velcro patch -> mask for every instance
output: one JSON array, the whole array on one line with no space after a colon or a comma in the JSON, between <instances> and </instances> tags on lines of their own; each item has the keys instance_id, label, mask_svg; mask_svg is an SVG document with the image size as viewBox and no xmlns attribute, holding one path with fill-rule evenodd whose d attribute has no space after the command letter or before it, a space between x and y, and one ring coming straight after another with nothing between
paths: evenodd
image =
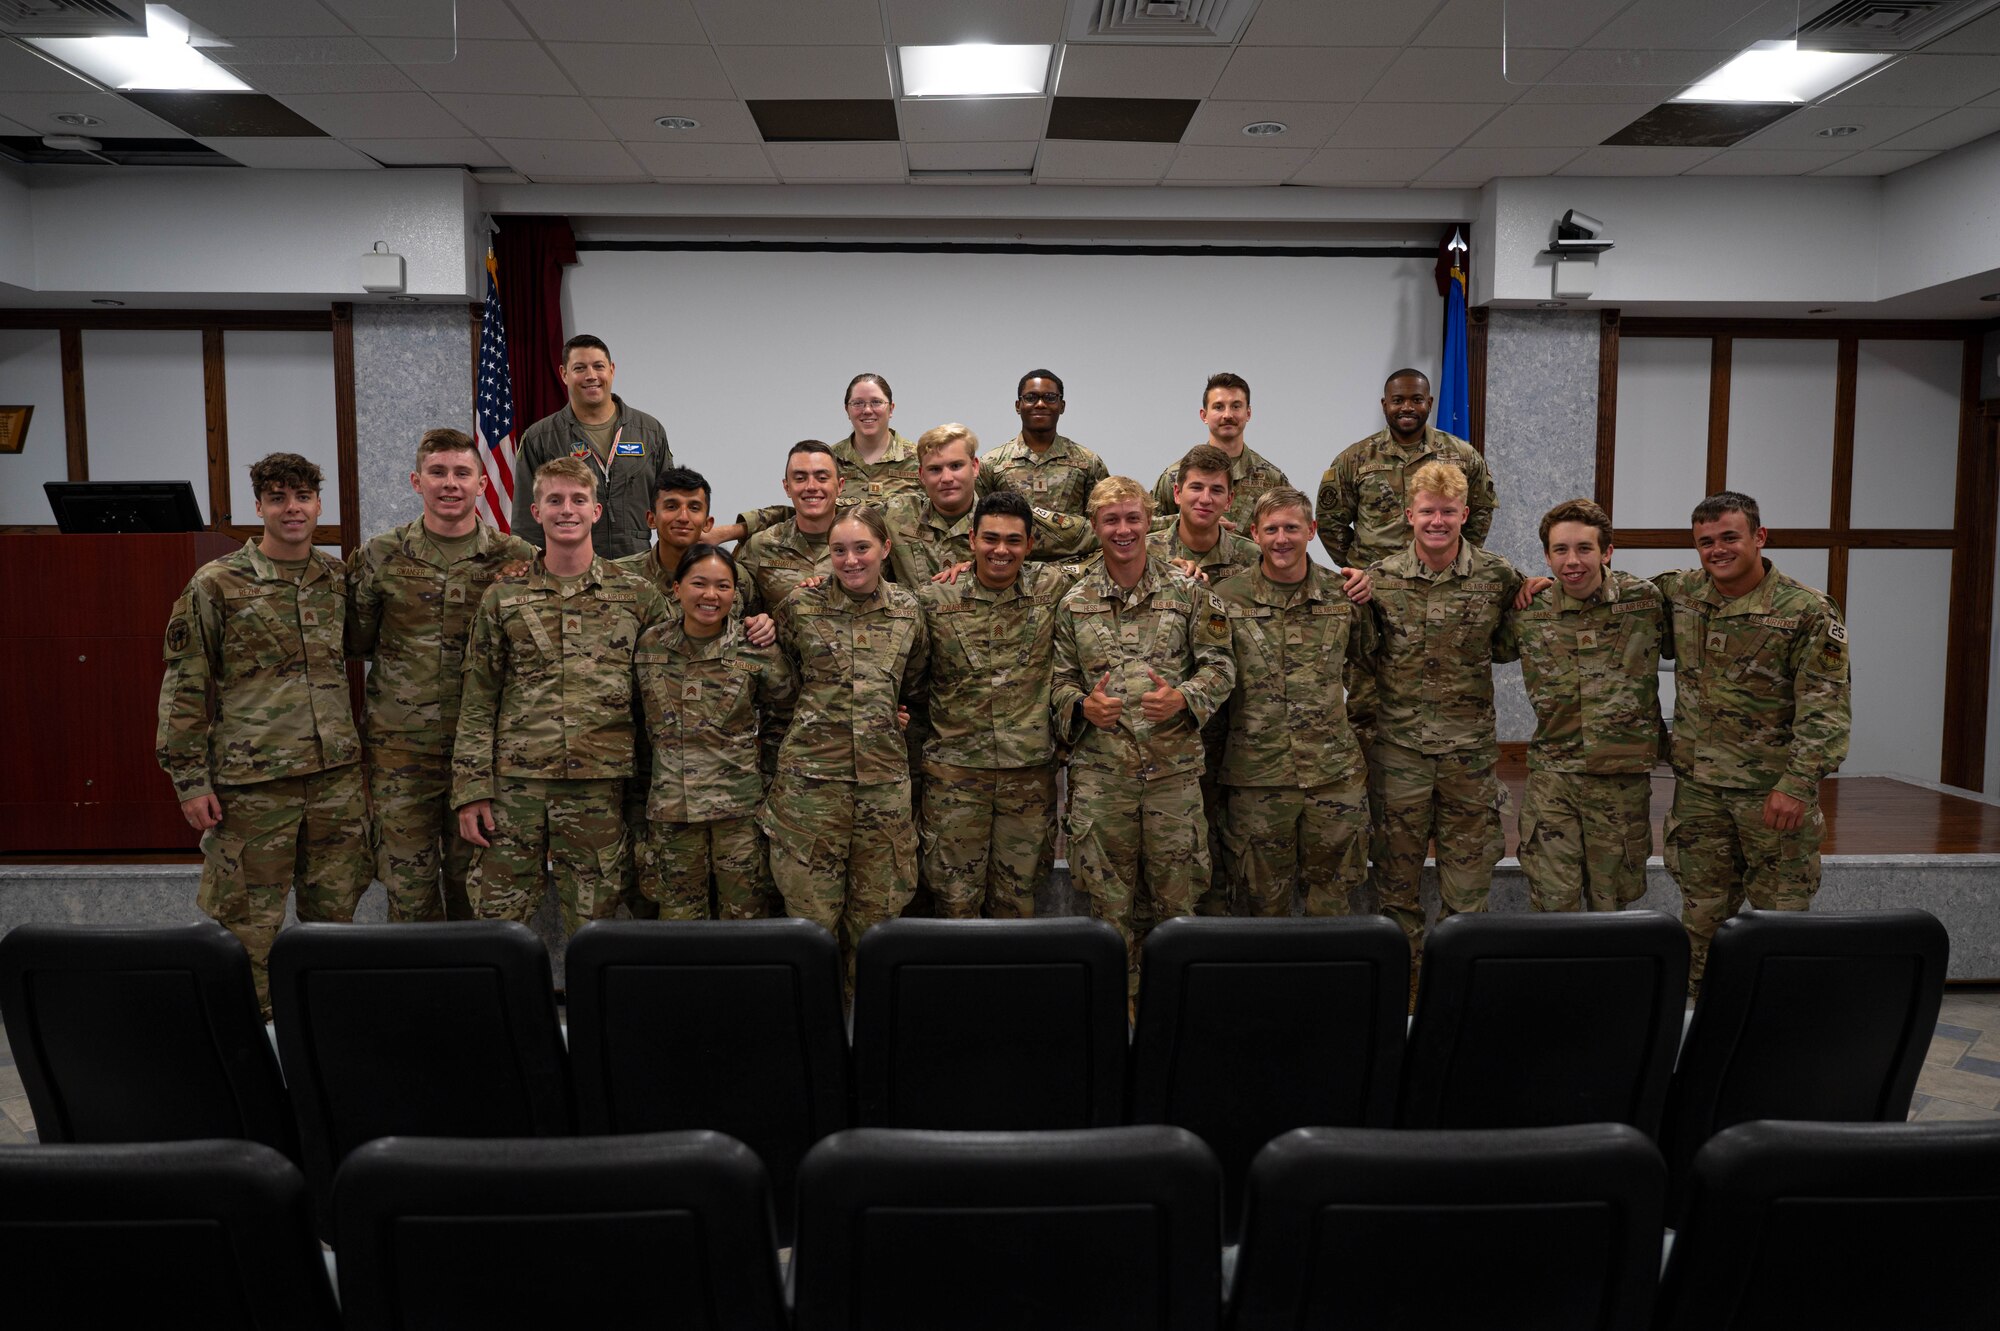
<instances>
[{"instance_id":1,"label":"velcro patch","mask_svg":"<svg viewBox=\"0 0 2000 1331\"><path fill-rule=\"evenodd\" d=\"M644 442L620 442L615 445L615 456L644 456Z\"/></svg>"}]
</instances>

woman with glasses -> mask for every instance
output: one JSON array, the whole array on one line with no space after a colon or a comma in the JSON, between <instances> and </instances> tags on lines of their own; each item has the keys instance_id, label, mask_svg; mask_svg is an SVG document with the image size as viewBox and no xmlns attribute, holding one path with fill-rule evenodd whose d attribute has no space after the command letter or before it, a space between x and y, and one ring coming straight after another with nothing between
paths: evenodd
<instances>
[{"instance_id":1,"label":"woman with glasses","mask_svg":"<svg viewBox=\"0 0 2000 1331\"><path fill-rule=\"evenodd\" d=\"M899 493L921 493L915 444L892 428L891 421L896 407L888 381L878 374L864 373L853 377L844 393L844 407L852 427L849 435L833 445L846 479L845 496L849 503L882 503Z\"/></svg>"}]
</instances>

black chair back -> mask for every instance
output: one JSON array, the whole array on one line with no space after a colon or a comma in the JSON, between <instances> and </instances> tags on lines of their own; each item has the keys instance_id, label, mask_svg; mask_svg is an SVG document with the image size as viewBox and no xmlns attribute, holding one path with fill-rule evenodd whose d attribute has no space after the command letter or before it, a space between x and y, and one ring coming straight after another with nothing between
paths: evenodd
<instances>
[{"instance_id":1,"label":"black chair back","mask_svg":"<svg viewBox=\"0 0 2000 1331\"><path fill-rule=\"evenodd\" d=\"M1110 1126L1122 1123L1127 1037L1127 956L1117 932L1104 922L1075 917L1010 921L892 920L868 930L857 949L853 1044L859 1123L871 1126L972 1130L1021 1130Z\"/></svg>"},{"instance_id":2,"label":"black chair back","mask_svg":"<svg viewBox=\"0 0 2000 1331\"><path fill-rule=\"evenodd\" d=\"M257 1141L295 1159L299 1148L277 1062L260 1015L247 956L237 939L213 921L152 928L23 923L0 938L0 1012L42 1142L100 1143L232 1138Z\"/></svg>"},{"instance_id":3,"label":"black chair back","mask_svg":"<svg viewBox=\"0 0 2000 1331\"><path fill-rule=\"evenodd\" d=\"M341 1323L313 1225L304 1181L294 1164L267 1146L237 1139L115 1145L49 1145L0 1149L0 1288L4 1288L9 1327L153 1327L208 1331L334 1331Z\"/></svg>"},{"instance_id":4,"label":"black chair back","mask_svg":"<svg viewBox=\"0 0 2000 1331\"><path fill-rule=\"evenodd\" d=\"M1304 1126L1393 1126L1405 1040L1409 950L1402 930L1383 916L1278 920L1190 917L1163 921L1145 943L1138 1017L1132 1051L1132 1122L1169 1123L1194 1131L1218 1154L1225 1180L1225 1238L1234 1241L1243 1176L1256 1152L1280 1133Z\"/></svg>"},{"instance_id":5,"label":"black chair back","mask_svg":"<svg viewBox=\"0 0 2000 1331\"><path fill-rule=\"evenodd\" d=\"M270 982L280 1053L299 1127L308 1179L325 1222L333 1175L348 1152L383 1136L519 1137L569 1134L574 1128L546 948L526 926L515 922L475 921L427 924L305 924L282 931L271 952Z\"/></svg>"},{"instance_id":6,"label":"black chair back","mask_svg":"<svg viewBox=\"0 0 2000 1331\"><path fill-rule=\"evenodd\" d=\"M1546 1128L1474 1131L1402 1131L1371 1129L1300 1129L1272 1141L1252 1163L1246 1189L1246 1213L1227 1324L1231 1331L1292 1331L1304 1327L1480 1328L1484 1331L1617 1331L1649 1325L1660 1255L1664 1168L1654 1145L1633 1126L1605 1123Z\"/></svg>"},{"instance_id":7,"label":"black chair back","mask_svg":"<svg viewBox=\"0 0 2000 1331\"><path fill-rule=\"evenodd\" d=\"M1706 1143L1694 1161L1688 1213L1670 1253L1656 1325L1663 1331L1708 1331L1712 1328L1789 1327L1922 1328L1926 1331L1989 1331L2000 1324L2000 1287L1993 1279L1993 1254L2000 1249L2000 1123L1836 1123L1761 1121L1729 1127Z\"/></svg>"},{"instance_id":8,"label":"black chair back","mask_svg":"<svg viewBox=\"0 0 2000 1331\"><path fill-rule=\"evenodd\" d=\"M1921 910L1842 913L1752 911L1725 921L1716 931L1701 992L1673 1078L1661 1140L1675 1187L1669 1215L1678 1215L1680 1189L1692 1160L1709 1137L1732 1124L1760 1119L1840 1121L1903 1121L1938 1018L1949 955L1949 937L1937 918Z\"/></svg>"},{"instance_id":9,"label":"black chair back","mask_svg":"<svg viewBox=\"0 0 2000 1331\"><path fill-rule=\"evenodd\" d=\"M1440 922L1427 938L1419 998L1406 1057L1400 1124L1413 1128L1512 1128L1598 1122L1625 1122L1656 1136L1682 1025L1690 948L1680 922L1653 910L1599 914L1457 915Z\"/></svg>"},{"instance_id":10,"label":"black chair back","mask_svg":"<svg viewBox=\"0 0 2000 1331\"><path fill-rule=\"evenodd\" d=\"M418 1330L659 1326L780 1331L785 1325L768 1183L750 1149L720 1133L682 1132L630 1136L495 1140L387 1138L358 1147L340 1168L334 1202L342 1309L350 1325Z\"/></svg>"},{"instance_id":11,"label":"black chair back","mask_svg":"<svg viewBox=\"0 0 2000 1331\"><path fill-rule=\"evenodd\" d=\"M863 1128L837 1134L816 1145L800 1168L799 1236L793 1264L797 1331L875 1327L949 1327L956 1331L1016 1331L1020 1328L1071 1327L1107 1331L1206 1331L1215 1325L1220 1297L1219 1170L1206 1145L1180 1128L1152 1126L1048 1132L929 1132Z\"/></svg>"},{"instance_id":12,"label":"black chair back","mask_svg":"<svg viewBox=\"0 0 2000 1331\"><path fill-rule=\"evenodd\" d=\"M839 945L825 928L803 918L720 922L602 921L586 924L569 942L567 956L569 1055L579 1126L585 1133L633 1133L708 1128L738 1139L756 1153L771 1177L781 1236L790 1239L797 1163L816 1140L849 1125L850 1093Z\"/></svg>"}]
</instances>

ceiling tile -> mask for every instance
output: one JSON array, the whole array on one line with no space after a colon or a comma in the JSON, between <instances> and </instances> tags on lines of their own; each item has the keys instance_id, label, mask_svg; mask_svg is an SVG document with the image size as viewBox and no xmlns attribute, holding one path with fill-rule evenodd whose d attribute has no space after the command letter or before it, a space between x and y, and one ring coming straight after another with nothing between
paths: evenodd
<instances>
[{"instance_id":1,"label":"ceiling tile","mask_svg":"<svg viewBox=\"0 0 2000 1331\"><path fill-rule=\"evenodd\" d=\"M1361 99L1398 57L1397 49L1385 47L1238 48L1212 92L1215 97L1246 100L1354 102Z\"/></svg>"},{"instance_id":2,"label":"ceiling tile","mask_svg":"<svg viewBox=\"0 0 2000 1331\"><path fill-rule=\"evenodd\" d=\"M246 167L265 169L381 169L373 159L340 142L323 138L302 139L263 137L246 138L204 137L198 141Z\"/></svg>"},{"instance_id":3,"label":"ceiling tile","mask_svg":"<svg viewBox=\"0 0 2000 1331\"><path fill-rule=\"evenodd\" d=\"M1510 53L1504 78L1499 50L1409 48L1402 52L1372 89L1367 100L1389 102L1417 101L1511 103L1552 68L1563 52L1520 50Z\"/></svg>"},{"instance_id":4,"label":"ceiling tile","mask_svg":"<svg viewBox=\"0 0 2000 1331\"><path fill-rule=\"evenodd\" d=\"M1606 139L1615 146L1714 147L1729 147L1793 114L1793 108L1782 104L1698 102L1666 102L1656 106Z\"/></svg>"},{"instance_id":5,"label":"ceiling tile","mask_svg":"<svg viewBox=\"0 0 2000 1331\"><path fill-rule=\"evenodd\" d=\"M39 136L39 131L31 131L29 127L0 116L0 134L11 136Z\"/></svg>"},{"instance_id":6,"label":"ceiling tile","mask_svg":"<svg viewBox=\"0 0 2000 1331\"><path fill-rule=\"evenodd\" d=\"M760 143L762 138L747 107L740 100L720 100L642 98L593 98L590 103L618 139L625 141ZM698 120L700 126L693 130L667 130L654 123L658 117L670 114Z\"/></svg>"},{"instance_id":7,"label":"ceiling tile","mask_svg":"<svg viewBox=\"0 0 2000 1331\"><path fill-rule=\"evenodd\" d=\"M1746 48L1751 42L1775 36L1774 26L1781 26L1798 6L1795 0L1767 6L1744 0L1642 0L1604 26L1587 43L1591 47L1637 50L1704 50L1714 52L1734 52Z\"/></svg>"},{"instance_id":8,"label":"ceiling tile","mask_svg":"<svg viewBox=\"0 0 2000 1331\"><path fill-rule=\"evenodd\" d=\"M2000 61L1984 55L1940 55L1916 54L1886 68L1836 96L1826 104L1849 108L1867 106L1915 106L1960 107L2000 89Z\"/></svg>"},{"instance_id":9,"label":"ceiling tile","mask_svg":"<svg viewBox=\"0 0 2000 1331\"><path fill-rule=\"evenodd\" d=\"M1632 0L1510 0L1501 6L1503 18L1501 42L1513 48L1572 48L1584 44L1621 11L1631 7Z\"/></svg>"},{"instance_id":10,"label":"ceiling tile","mask_svg":"<svg viewBox=\"0 0 2000 1331\"><path fill-rule=\"evenodd\" d=\"M258 90L275 96L412 91L417 87L403 71L385 60L359 38L339 39L338 49L324 53L332 58L329 63L305 63L250 61L229 66L232 72Z\"/></svg>"},{"instance_id":11,"label":"ceiling tile","mask_svg":"<svg viewBox=\"0 0 2000 1331\"><path fill-rule=\"evenodd\" d=\"M1245 46L1338 46L1360 41L1372 46L1401 46L1409 43L1430 19L1437 0L1308 0L1263 0L1239 44Z\"/></svg>"},{"instance_id":12,"label":"ceiling tile","mask_svg":"<svg viewBox=\"0 0 2000 1331\"><path fill-rule=\"evenodd\" d=\"M761 146L737 144L711 144L677 141L670 143L638 142L627 145L631 153L656 178L679 180L731 179L736 180L775 180L775 173Z\"/></svg>"},{"instance_id":13,"label":"ceiling tile","mask_svg":"<svg viewBox=\"0 0 2000 1331\"><path fill-rule=\"evenodd\" d=\"M1277 184L1288 179L1311 159L1314 150L1303 148L1281 149L1197 146L1182 146L1167 173L1167 179Z\"/></svg>"},{"instance_id":14,"label":"ceiling tile","mask_svg":"<svg viewBox=\"0 0 2000 1331\"><path fill-rule=\"evenodd\" d=\"M1825 150L1835 148L1850 150L1870 148L1937 117L1938 108L1844 107L1826 105L1804 107L1740 143L1745 148ZM1839 125L1861 125L1859 132L1835 139L1819 137L1817 131Z\"/></svg>"},{"instance_id":15,"label":"ceiling tile","mask_svg":"<svg viewBox=\"0 0 2000 1331\"><path fill-rule=\"evenodd\" d=\"M81 89L56 93L0 93L0 114L25 125L36 134L85 132L97 138L189 138L183 131L119 96ZM52 116L65 113L83 113L97 118L103 123L81 130L54 122Z\"/></svg>"},{"instance_id":16,"label":"ceiling tile","mask_svg":"<svg viewBox=\"0 0 2000 1331\"><path fill-rule=\"evenodd\" d=\"M1502 41L1503 5L1492 0L1447 0L1429 19L1411 44L1427 47L1481 47L1497 49Z\"/></svg>"},{"instance_id":17,"label":"ceiling tile","mask_svg":"<svg viewBox=\"0 0 2000 1331\"><path fill-rule=\"evenodd\" d=\"M1720 62L1721 54L1711 51L1641 50L1579 50L1563 57L1541 80L1524 80L1554 87L1583 87L1622 92L1622 100L1665 100L1710 72ZM1509 73L1517 81L1524 81L1510 59Z\"/></svg>"},{"instance_id":18,"label":"ceiling tile","mask_svg":"<svg viewBox=\"0 0 2000 1331\"><path fill-rule=\"evenodd\" d=\"M461 39L527 40L533 35L524 27L507 0L456 0L457 36ZM535 0L513 0L517 8L527 9ZM663 9L669 0L654 0Z\"/></svg>"},{"instance_id":19,"label":"ceiling tile","mask_svg":"<svg viewBox=\"0 0 2000 1331\"><path fill-rule=\"evenodd\" d=\"M708 37L688 0L646 0L636 4L629 0L511 0L515 8L537 37L553 42L601 42L614 37L635 43L706 45Z\"/></svg>"},{"instance_id":20,"label":"ceiling tile","mask_svg":"<svg viewBox=\"0 0 2000 1331\"><path fill-rule=\"evenodd\" d=\"M1208 100L1201 105L1180 140L1185 144L1256 148L1318 148L1355 108L1350 104L1299 102L1273 102ZM1255 138L1242 133L1245 125L1262 121L1276 121L1289 127L1283 134Z\"/></svg>"},{"instance_id":21,"label":"ceiling tile","mask_svg":"<svg viewBox=\"0 0 2000 1331\"><path fill-rule=\"evenodd\" d=\"M1055 44L1064 36L1066 0L1009 0L1003 5L987 0L887 0L891 41L903 44L953 44L969 42L1004 44Z\"/></svg>"},{"instance_id":22,"label":"ceiling tile","mask_svg":"<svg viewBox=\"0 0 2000 1331\"><path fill-rule=\"evenodd\" d=\"M1383 102L1362 104L1344 121L1324 145L1329 148L1368 149L1415 147L1449 148L1457 145L1504 107L1495 104L1469 103L1412 104Z\"/></svg>"},{"instance_id":23,"label":"ceiling tile","mask_svg":"<svg viewBox=\"0 0 2000 1331\"><path fill-rule=\"evenodd\" d=\"M1053 139L1179 143L1200 102L1189 99L1121 98L1058 96L1053 102L1045 137Z\"/></svg>"},{"instance_id":24,"label":"ceiling tile","mask_svg":"<svg viewBox=\"0 0 2000 1331\"><path fill-rule=\"evenodd\" d=\"M486 138L607 140L615 137L582 97L543 97L496 94L481 95L441 94L436 100L476 134Z\"/></svg>"},{"instance_id":25,"label":"ceiling tile","mask_svg":"<svg viewBox=\"0 0 2000 1331\"><path fill-rule=\"evenodd\" d=\"M786 142L897 142L899 135L894 103L887 99L755 99L746 104L765 143Z\"/></svg>"},{"instance_id":26,"label":"ceiling tile","mask_svg":"<svg viewBox=\"0 0 2000 1331\"><path fill-rule=\"evenodd\" d=\"M96 90L88 83L24 49L9 42L0 41L0 87L11 93L34 93L91 92Z\"/></svg>"},{"instance_id":27,"label":"ceiling tile","mask_svg":"<svg viewBox=\"0 0 2000 1331\"><path fill-rule=\"evenodd\" d=\"M885 49L881 46L742 46L721 47L717 52L736 96L746 99L852 99L887 98L893 95Z\"/></svg>"},{"instance_id":28,"label":"ceiling tile","mask_svg":"<svg viewBox=\"0 0 2000 1331\"><path fill-rule=\"evenodd\" d=\"M1090 45L1070 45L1064 49L1056 91L1058 95L1076 97L1200 98L1209 94L1230 57L1229 49L1212 47L1182 49L1160 46Z\"/></svg>"},{"instance_id":29,"label":"ceiling tile","mask_svg":"<svg viewBox=\"0 0 2000 1331\"><path fill-rule=\"evenodd\" d=\"M1459 148L1449 153L1420 178L1425 180L1483 183L1494 178L1550 175L1579 155L1579 150L1567 147L1530 147L1526 148Z\"/></svg>"},{"instance_id":30,"label":"ceiling tile","mask_svg":"<svg viewBox=\"0 0 2000 1331\"><path fill-rule=\"evenodd\" d=\"M1719 150L1712 147L1599 146L1592 148L1560 169L1557 174L1567 176L1670 176L1679 174L1713 156Z\"/></svg>"},{"instance_id":31,"label":"ceiling tile","mask_svg":"<svg viewBox=\"0 0 2000 1331\"><path fill-rule=\"evenodd\" d=\"M1688 171L1689 175L1750 175L1767 176L1800 175L1831 165L1853 154L1837 150L1818 151L1764 150L1741 148L1731 148L1723 151Z\"/></svg>"},{"instance_id":32,"label":"ceiling tile","mask_svg":"<svg viewBox=\"0 0 2000 1331\"><path fill-rule=\"evenodd\" d=\"M1955 31L1928 44L1924 49L1926 53L1961 53L2000 54L2000 12L1992 12L1960 27Z\"/></svg>"},{"instance_id":33,"label":"ceiling tile","mask_svg":"<svg viewBox=\"0 0 2000 1331\"><path fill-rule=\"evenodd\" d=\"M2000 91L1972 103L1975 107L2000 107Z\"/></svg>"},{"instance_id":34,"label":"ceiling tile","mask_svg":"<svg viewBox=\"0 0 2000 1331\"><path fill-rule=\"evenodd\" d=\"M644 178L650 175L621 145L611 142L595 142L541 138L535 139L493 138L490 143L515 169L538 179L554 176L588 178Z\"/></svg>"},{"instance_id":35,"label":"ceiling tile","mask_svg":"<svg viewBox=\"0 0 2000 1331\"><path fill-rule=\"evenodd\" d=\"M124 94L124 99L193 136L302 138L323 136L318 127L276 99L260 93L248 92L133 90Z\"/></svg>"},{"instance_id":36,"label":"ceiling tile","mask_svg":"<svg viewBox=\"0 0 2000 1331\"><path fill-rule=\"evenodd\" d=\"M349 32L348 26L316 3L277 4L267 0L175 0L174 8L196 25L225 38L312 35L341 35ZM129 12L142 12L142 6L134 5Z\"/></svg>"},{"instance_id":37,"label":"ceiling tile","mask_svg":"<svg viewBox=\"0 0 2000 1331\"><path fill-rule=\"evenodd\" d=\"M550 51L575 84L593 98L636 97L668 101L680 98L732 100L737 96L713 50L705 45L664 46L617 43L550 43ZM670 113L672 108L664 105L655 115Z\"/></svg>"},{"instance_id":38,"label":"ceiling tile","mask_svg":"<svg viewBox=\"0 0 2000 1331\"><path fill-rule=\"evenodd\" d=\"M1013 142L912 144L908 146L908 162L912 170L977 171L1030 170L1034 166L1038 141Z\"/></svg>"},{"instance_id":39,"label":"ceiling tile","mask_svg":"<svg viewBox=\"0 0 2000 1331\"><path fill-rule=\"evenodd\" d=\"M1037 167L1038 178L1077 182L1106 181L1156 181L1166 172L1176 152L1174 144L1110 142L1075 140L1052 141L1043 143Z\"/></svg>"},{"instance_id":40,"label":"ceiling tile","mask_svg":"<svg viewBox=\"0 0 2000 1331\"><path fill-rule=\"evenodd\" d=\"M1445 155L1442 148L1329 148L1320 149L1292 178L1294 184L1406 183L1426 171Z\"/></svg>"},{"instance_id":41,"label":"ceiling tile","mask_svg":"<svg viewBox=\"0 0 2000 1331\"><path fill-rule=\"evenodd\" d=\"M903 146L899 143L827 144L811 143L768 144L765 150L780 177L786 180L864 180L903 179L906 174Z\"/></svg>"},{"instance_id":42,"label":"ceiling tile","mask_svg":"<svg viewBox=\"0 0 2000 1331\"><path fill-rule=\"evenodd\" d=\"M1010 98L1006 99L904 99L896 105L903 138L910 143L1016 141L1041 137L1049 112L1049 98Z\"/></svg>"},{"instance_id":43,"label":"ceiling tile","mask_svg":"<svg viewBox=\"0 0 2000 1331\"><path fill-rule=\"evenodd\" d=\"M717 46L788 44L809 46L884 43L887 39L882 27L880 0L710 0L692 0L710 40Z\"/></svg>"},{"instance_id":44,"label":"ceiling tile","mask_svg":"<svg viewBox=\"0 0 2000 1331\"><path fill-rule=\"evenodd\" d=\"M506 160L481 139L468 137L415 139L373 139L351 138L343 140L351 147L389 165L462 165L475 168L505 166Z\"/></svg>"},{"instance_id":45,"label":"ceiling tile","mask_svg":"<svg viewBox=\"0 0 2000 1331\"><path fill-rule=\"evenodd\" d=\"M1469 146L1523 147L1595 146L1652 109L1653 102L1578 106L1516 105L1505 108L1466 141Z\"/></svg>"},{"instance_id":46,"label":"ceiling tile","mask_svg":"<svg viewBox=\"0 0 2000 1331\"><path fill-rule=\"evenodd\" d=\"M405 70L421 87L435 92L486 93L502 88L512 95L566 95L576 89L540 45L533 42L466 40L458 42L456 57L448 64L412 64Z\"/></svg>"},{"instance_id":47,"label":"ceiling tile","mask_svg":"<svg viewBox=\"0 0 2000 1331\"><path fill-rule=\"evenodd\" d=\"M1884 141L1882 146L1895 149L1918 150L1945 150L2000 132L2000 108L1962 108L1948 112L1914 129ZM1853 141L1845 139L1839 142L1845 146Z\"/></svg>"},{"instance_id":48,"label":"ceiling tile","mask_svg":"<svg viewBox=\"0 0 2000 1331\"><path fill-rule=\"evenodd\" d=\"M1523 89L1515 104L1584 105L1633 102L1638 99L1650 99L1656 104L1679 92L1679 87L1623 85L1565 84L1543 82Z\"/></svg>"},{"instance_id":49,"label":"ceiling tile","mask_svg":"<svg viewBox=\"0 0 2000 1331\"><path fill-rule=\"evenodd\" d=\"M1935 156L1936 152L1872 149L1858 152L1843 160L1822 168L1811 174L1823 176L1846 175L1886 175Z\"/></svg>"},{"instance_id":50,"label":"ceiling tile","mask_svg":"<svg viewBox=\"0 0 2000 1331\"><path fill-rule=\"evenodd\" d=\"M288 96L282 102L330 135L339 138L451 137L463 134L465 129L427 94L412 92L385 94L343 94Z\"/></svg>"}]
</instances>

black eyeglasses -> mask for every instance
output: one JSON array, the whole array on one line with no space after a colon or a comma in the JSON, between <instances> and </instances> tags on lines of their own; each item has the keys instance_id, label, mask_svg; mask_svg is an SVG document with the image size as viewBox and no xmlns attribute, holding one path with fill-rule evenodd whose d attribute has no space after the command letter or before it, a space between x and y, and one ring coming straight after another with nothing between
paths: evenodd
<instances>
[{"instance_id":1,"label":"black eyeglasses","mask_svg":"<svg viewBox=\"0 0 2000 1331\"><path fill-rule=\"evenodd\" d=\"M1054 404L1062 401L1062 394L1057 392L1029 392L1020 394L1020 402L1026 405Z\"/></svg>"}]
</instances>

